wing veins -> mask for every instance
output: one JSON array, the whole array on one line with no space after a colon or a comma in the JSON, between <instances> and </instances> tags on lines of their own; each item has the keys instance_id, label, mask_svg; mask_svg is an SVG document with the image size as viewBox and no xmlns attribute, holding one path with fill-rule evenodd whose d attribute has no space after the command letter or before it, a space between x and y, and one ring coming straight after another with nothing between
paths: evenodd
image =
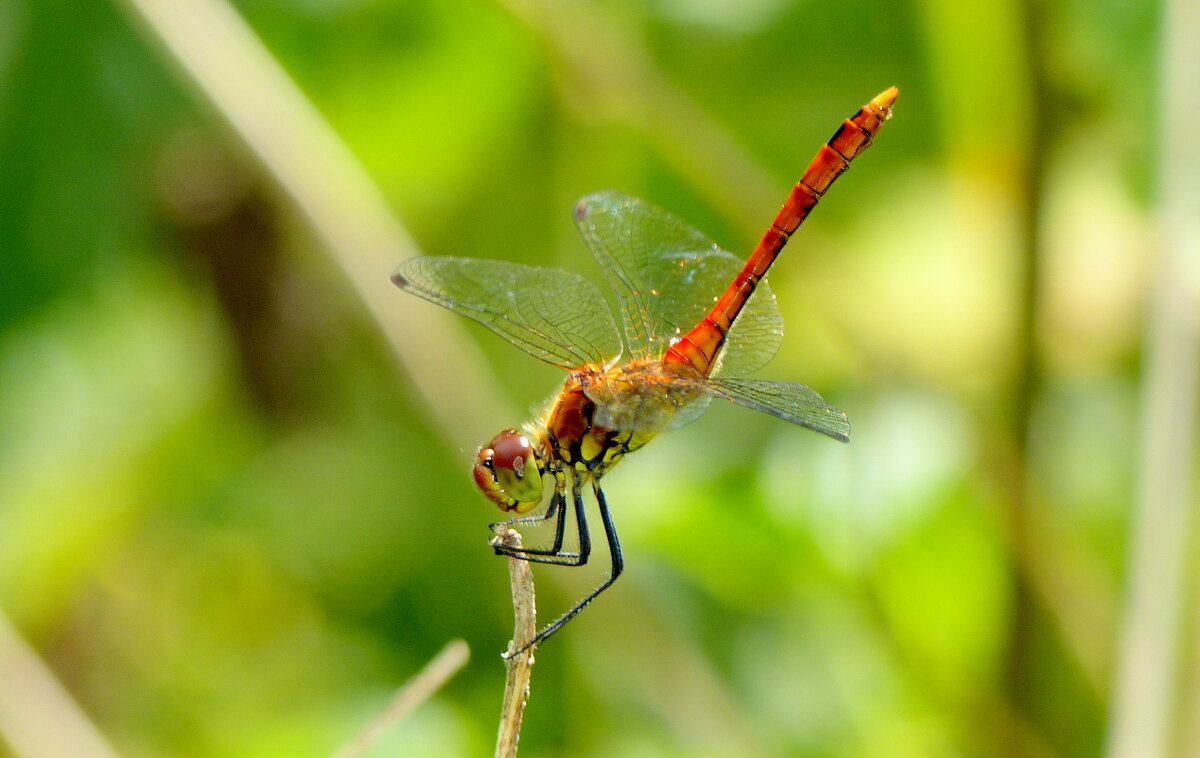
<instances>
[{"instance_id":1,"label":"wing veins","mask_svg":"<svg viewBox=\"0 0 1200 758\"><path fill-rule=\"evenodd\" d=\"M544 362L570 369L589 363L601 363L620 353L620 338L607 305L595 286L578 275L563 271L492 260L426 257L404 261L393 272L392 279L400 287L423 299L470 318ZM601 343L607 337L612 341L607 345Z\"/></svg>"},{"instance_id":2,"label":"wing veins","mask_svg":"<svg viewBox=\"0 0 1200 758\"><path fill-rule=\"evenodd\" d=\"M816 391L803 384L754 379L715 378L704 382L706 391L710 394L816 431L843 442L849 442L850 425L844 413L826 402Z\"/></svg>"}]
</instances>

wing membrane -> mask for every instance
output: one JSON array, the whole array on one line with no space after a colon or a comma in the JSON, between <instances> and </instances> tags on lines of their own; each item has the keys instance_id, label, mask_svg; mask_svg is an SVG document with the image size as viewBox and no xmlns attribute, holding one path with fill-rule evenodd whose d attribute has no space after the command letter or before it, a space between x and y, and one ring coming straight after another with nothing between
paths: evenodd
<instances>
[{"instance_id":1,"label":"wing membrane","mask_svg":"<svg viewBox=\"0 0 1200 758\"><path fill-rule=\"evenodd\" d=\"M540 360L569 370L590 363L604 364L621 353L620 337L607 302L596 286L579 275L560 270L492 260L448 257L419 257L403 261L393 272L391 278L401 289L474 320Z\"/></svg>"},{"instance_id":2,"label":"wing membrane","mask_svg":"<svg viewBox=\"0 0 1200 758\"><path fill-rule=\"evenodd\" d=\"M700 416L710 401L701 375L690 367L681 365L665 366L652 361L624 366L592 378L584 387L584 392L596 405L594 424L604 428L640 432L656 433L682 426Z\"/></svg>"},{"instance_id":3,"label":"wing membrane","mask_svg":"<svg viewBox=\"0 0 1200 758\"><path fill-rule=\"evenodd\" d=\"M782 343L783 335L783 321L773 292L764 279L759 284L729 331L725 345L716 357L712 372L712 376L744 376L766 365L777 353Z\"/></svg>"},{"instance_id":4,"label":"wing membrane","mask_svg":"<svg viewBox=\"0 0 1200 758\"><path fill-rule=\"evenodd\" d=\"M801 384L752 379L712 378L702 382L707 393L808 428L844 442L849 441L850 425L844 413L830 405L814 390Z\"/></svg>"},{"instance_id":5,"label":"wing membrane","mask_svg":"<svg viewBox=\"0 0 1200 758\"><path fill-rule=\"evenodd\" d=\"M702 415L712 397L721 398L813 430L844 442L849 440L850 425L844 413L830 405L814 390L802 384L757 379L711 378L676 366L664 372L663 367L650 365L600 381L584 390L597 405L597 419L602 426L645 432L657 432L682 427Z\"/></svg>"},{"instance_id":6,"label":"wing membrane","mask_svg":"<svg viewBox=\"0 0 1200 758\"><path fill-rule=\"evenodd\" d=\"M814 390L801 384L755 379L705 377L687 366L648 363L626 367L597 377L583 391L597 404L596 423L606 428L655 433L684 426L702 415L712 398L721 398L814 430L842 441L849 441L850 426L845 414L830 405Z\"/></svg>"},{"instance_id":7,"label":"wing membrane","mask_svg":"<svg viewBox=\"0 0 1200 758\"><path fill-rule=\"evenodd\" d=\"M604 192L583 197L576 209L576 221L582 236L619 299L626 338L632 359L660 359L673 340L699 322L742 267L742 262L685 222L658 208L624 193ZM773 294L763 282L737 321L716 371L743 374L761 367L775 354L782 339L782 320Z\"/></svg>"}]
</instances>

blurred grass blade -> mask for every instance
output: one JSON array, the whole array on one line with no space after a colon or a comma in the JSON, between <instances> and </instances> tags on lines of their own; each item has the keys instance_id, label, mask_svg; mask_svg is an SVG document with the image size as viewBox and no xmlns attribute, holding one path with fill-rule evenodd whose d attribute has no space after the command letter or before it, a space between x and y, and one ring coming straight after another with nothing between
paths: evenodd
<instances>
[{"instance_id":1,"label":"blurred grass blade","mask_svg":"<svg viewBox=\"0 0 1200 758\"><path fill-rule=\"evenodd\" d=\"M478 441L463 437L462 420L495 417L516 418L518 414L504 406L478 352L454 317L395 291L387 276L398 260L420 254L407 232L388 210L385 202L360 164L240 16L225 0L118 0L133 10L160 48L223 119L306 218L357 291L416 384L438 428L460 447L469 449Z\"/></svg>"},{"instance_id":2,"label":"blurred grass blade","mask_svg":"<svg viewBox=\"0 0 1200 758\"><path fill-rule=\"evenodd\" d=\"M0 735L20 758L57 758L61 756L76 758L117 758L117 754L55 676L21 637L4 614L0 612Z\"/></svg>"},{"instance_id":3,"label":"blurred grass blade","mask_svg":"<svg viewBox=\"0 0 1200 758\"><path fill-rule=\"evenodd\" d=\"M1150 296L1142 409L1140 477L1135 497L1123 622L1119 640L1107 751L1108 758L1157 758L1172 754L1181 670L1180 633L1189 552L1188 541L1193 535L1190 513L1195 507L1191 482L1194 447L1198 366L1200 362L1200 184L1200 149L1193 137L1194 125L1200 122L1200 57L1200 5L1192 0L1173 0L1164 6L1159 154L1159 236L1161 256Z\"/></svg>"},{"instance_id":4,"label":"blurred grass blade","mask_svg":"<svg viewBox=\"0 0 1200 758\"><path fill-rule=\"evenodd\" d=\"M430 697L466 664L469 659L469 648L463 640L452 640L417 674L398 690L388 704L351 742L334 754L334 758L359 758L367 752L376 741L406 715Z\"/></svg>"}]
</instances>

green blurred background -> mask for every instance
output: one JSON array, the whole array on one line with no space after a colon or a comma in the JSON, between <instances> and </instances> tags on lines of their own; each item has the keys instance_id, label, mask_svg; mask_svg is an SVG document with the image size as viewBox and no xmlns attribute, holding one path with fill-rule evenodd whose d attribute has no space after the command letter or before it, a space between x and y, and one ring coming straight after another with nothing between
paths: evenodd
<instances>
[{"instance_id":1,"label":"green blurred background","mask_svg":"<svg viewBox=\"0 0 1200 758\"><path fill-rule=\"evenodd\" d=\"M1188 367L1190 339L1160 352L1153 306L1176 278L1154 274L1162 257L1163 133L1197 130L1160 109L1173 63L1162 42L1165 9L1149 2L1042 0L538 2L534 0L236 0L232 13L218 0L3 0L0 16L0 610L0 755L87 755L70 742L71 707L37 683L55 677L119 756L329 756L451 638L465 638L474 653L469 665L366 755L481 756L492 751L512 622L506 566L486 545L495 511L474 489L468 470L473 446L522 418L558 384L561 372L390 287L389 266L418 251L551 264L597 277L569 217L576 198L597 189L622 189L675 212L739 255L749 250L814 152L843 119L887 85L901 87L894 118L803 227L770 277L789 327L781 353L761 375L813 385L852 419L853 442L845 446L762 415L724 406L630 458L605 481L629 562L626 577L539 652L522 741L522 756L1200 756L1200 689L1190 495L1154 499L1156 475L1186 483L1195 469L1191 407L1153 389L1156 359ZM604 554L586 569L536 569L543 621L603 578ZM1145 453L1163 419L1183 425L1167 457ZM1168 682L1141 696L1137 676L1158 670ZM272 56L312 105L293 97Z\"/></svg>"}]
</instances>

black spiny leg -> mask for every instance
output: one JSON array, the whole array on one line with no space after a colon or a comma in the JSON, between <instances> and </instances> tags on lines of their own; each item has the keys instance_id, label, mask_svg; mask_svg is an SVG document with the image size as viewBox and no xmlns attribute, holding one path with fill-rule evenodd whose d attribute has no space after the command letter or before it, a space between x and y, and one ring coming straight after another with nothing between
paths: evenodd
<instances>
[{"instance_id":1,"label":"black spiny leg","mask_svg":"<svg viewBox=\"0 0 1200 758\"><path fill-rule=\"evenodd\" d=\"M623 570L623 556L618 538L605 497L597 480L593 479L593 488L598 504L612 560L610 575L605 581L556 620L543 629L531 640L510 655L517 655L534 645L540 645L580 612L602 592L614 583ZM585 533L582 509L582 497L579 491L581 483L577 474L575 478L575 500L581 526L581 532ZM581 553L583 550L581 533Z\"/></svg>"}]
</instances>

